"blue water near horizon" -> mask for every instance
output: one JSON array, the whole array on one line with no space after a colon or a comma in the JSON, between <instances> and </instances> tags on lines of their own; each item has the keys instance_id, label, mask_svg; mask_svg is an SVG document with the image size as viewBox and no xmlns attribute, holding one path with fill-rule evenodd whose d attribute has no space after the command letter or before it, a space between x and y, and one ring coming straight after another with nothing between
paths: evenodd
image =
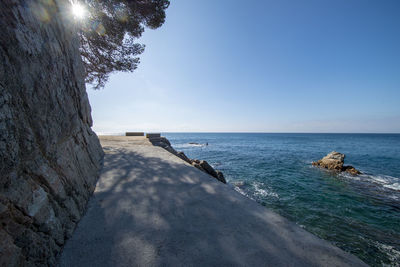
<instances>
[{"instance_id":1,"label":"blue water near horizon","mask_svg":"<svg viewBox=\"0 0 400 267\"><path fill-rule=\"evenodd\" d=\"M400 258L400 134L295 134L273 133L164 133L174 148L185 153L188 157L207 160L214 167L223 172L228 182L235 190L286 217L312 233L357 256L372 266L399 266ZM334 173L311 166L311 162L321 158L331 151L337 151L346 154L345 164L354 166L364 174L357 176Z\"/></svg>"}]
</instances>

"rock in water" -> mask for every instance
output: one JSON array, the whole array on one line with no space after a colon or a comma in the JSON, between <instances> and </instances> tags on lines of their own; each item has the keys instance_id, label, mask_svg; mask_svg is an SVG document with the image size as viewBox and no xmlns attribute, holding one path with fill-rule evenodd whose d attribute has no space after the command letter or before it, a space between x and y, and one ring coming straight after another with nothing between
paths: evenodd
<instances>
[{"instance_id":1,"label":"rock in water","mask_svg":"<svg viewBox=\"0 0 400 267\"><path fill-rule=\"evenodd\" d=\"M226 181L224 176L222 172L217 170L216 172L217 174L217 179L223 183L227 184L226 183Z\"/></svg>"},{"instance_id":2,"label":"rock in water","mask_svg":"<svg viewBox=\"0 0 400 267\"><path fill-rule=\"evenodd\" d=\"M333 151L321 159L316 162L312 162L312 165L324 168L331 170L338 171L342 172L345 171L353 175L361 174L361 172L351 166L344 166L344 163L345 155L341 153L334 151Z\"/></svg>"},{"instance_id":3,"label":"rock in water","mask_svg":"<svg viewBox=\"0 0 400 267\"><path fill-rule=\"evenodd\" d=\"M91 129L92 122L90 108L84 82L84 71L80 57L79 44L74 24L69 20L69 14L70 2L65 0L44 1L5 0L1 2L0 15L0 198L0 266L56 266L56 258L66 239L70 237L77 223L85 211L88 200L94 190L101 164L103 152L97 137Z\"/></svg>"},{"instance_id":4,"label":"rock in water","mask_svg":"<svg viewBox=\"0 0 400 267\"><path fill-rule=\"evenodd\" d=\"M343 171L345 171L353 175L357 175L362 173L361 172L353 167L354 166L344 166L343 169Z\"/></svg>"},{"instance_id":5,"label":"rock in water","mask_svg":"<svg viewBox=\"0 0 400 267\"><path fill-rule=\"evenodd\" d=\"M179 157L190 164L191 164L191 159L188 158L184 153L185 152L177 152L177 156Z\"/></svg>"},{"instance_id":6,"label":"rock in water","mask_svg":"<svg viewBox=\"0 0 400 267\"><path fill-rule=\"evenodd\" d=\"M171 145L168 139L164 137L158 137L156 138L150 138L149 140L153 145L162 147L163 148L195 167L200 170L210 175L218 180L223 183L227 183L222 172L215 170L207 161L188 158L183 152L177 152Z\"/></svg>"},{"instance_id":7,"label":"rock in water","mask_svg":"<svg viewBox=\"0 0 400 267\"><path fill-rule=\"evenodd\" d=\"M345 155L335 151L333 151L324 157L321 160L311 163L315 166L319 166L330 170L336 170L341 171L343 167Z\"/></svg>"}]
</instances>

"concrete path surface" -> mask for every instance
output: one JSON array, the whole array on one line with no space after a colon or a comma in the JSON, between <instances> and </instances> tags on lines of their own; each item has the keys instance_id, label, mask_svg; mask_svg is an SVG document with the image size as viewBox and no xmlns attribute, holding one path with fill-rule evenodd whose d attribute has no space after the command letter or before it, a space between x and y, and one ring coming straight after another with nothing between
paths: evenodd
<instances>
[{"instance_id":1,"label":"concrete path surface","mask_svg":"<svg viewBox=\"0 0 400 267\"><path fill-rule=\"evenodd\" d=\"M176 157L162 148L153 146L144 139L133 137L101 137L102 145L106 153L104 167L86 214L79 223L73 237L68 240L60 259L60 266L222 266L361 266L365 265L361 260L320 239L266 208L234 191L232 187L221 183Z\"/></svg>"}]
</instances>

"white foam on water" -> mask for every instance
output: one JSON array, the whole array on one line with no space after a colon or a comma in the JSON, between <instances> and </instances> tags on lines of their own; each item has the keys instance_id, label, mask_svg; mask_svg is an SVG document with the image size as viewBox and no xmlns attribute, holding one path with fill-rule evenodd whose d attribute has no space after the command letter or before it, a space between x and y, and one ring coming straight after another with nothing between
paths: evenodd
<instances>
[{"instance_id":1,"label":"white foam on water","mask_svg":"<svg viewBox=\"0 0 400 267\"><path fill-rule=\"evenodd\" d=\"M365 178L370 179L373 183L381 185L386 188L392 189L393 190L400 191L400 178L390 176L386 175L362 175L363 179L365 176Z\"/></svg>"},{"instance_id":2,"label":"white foam on water","mask_svg":"<svg viewBox=\"0 0 400 267\"><path fill-rule=\"evenodd\" d=\"M397 191L400 191L400 178L394 177L387 175L375 175L363 174L355 176L346 173L342 173L341 176L347 178L347 179L367 181L386 188Z\"/></svg>"},{"instance_id":3,"label":"white foam on water","mask_svg":"<svg viewBox=\"0 0 400 267\"><path fill-rule=\"evenodd\" d=\"M391 262L391 264L386 266L399 266L400 258L400 251L397 250L393 247L392 246L383 244L379 242L375 241L374 243L378 249L382 252L387 255ZM384 266L386 265L382 265Z\"/></svg>"},{"instance_id":4,"label":"white foam on water","mask_svg":"<svg viewBox=\"0 0 400 267\"><path fill-rule=\"evenodd\" d=\"M400 183L393 183L395 184L384 185L384 187L399 191L400 191Z\"/></svg>"},{"instance_id":5,"label":"white foam on water","mask_svg":"<svg viewBox=\"0 0 400 267\"><path fill-rule=\"evenodd\" d=\"M359 181L360 179L361 181L360 176L360 175L355 176L350 174L346 172L342 172L341 174L340 172L340 176L345 178L347 179Z\"/></svg>"},{"instance_id":6,"label":"white foam on water","mask_svg":"<svg viewBox=\"0 0 400 267\"><path fill-rule=\"evenodd\" d=\"M248 198L254 201L256 200L249 195L243 190L239 187L238 186L234 186L234 190Z\"/></svg>"},{"instance_id":7,"label":"white foam on water","mask_svg":"<svg viewBox=\"0 0 400 267\"><path fill-rule=\"evenodd\" d=\"M399 200L399 197L395 195L388 195L387 197L392 199L395 200Z\"/></svg>"},{"instance_id":8,"label":"white foam on water","mask_svg":"<svg viewBox=\"0 0 400 267\"><path fill-rule=\"evenodd\" d=\"M245 185L245 182L243 181L235 181L234 180L233 185L237 187L241 187Z\"/></svg>"},{"instance_id":9,"label":"white foam on water","mask_svg":"<svg viewBox=\"0 0 400 267\"><path fill-rule=\"evenodd\" d=\"M187 143L183 144L177 144L173 146L176 148L182 148L197 147L204 147L207 145L203 144L190 144Z\"/></svg>"},{"instance_id":10,"label":"white foam on water","mask_svg":"<svg viewBox=\"0 0 400 267\"><path fill-rule=\"evenodd\" d=\"M255 195L263 197L273 197L277 198L279 197L277 193L273 192L271 191L273 190L268 190L263 183L257 182L253 182L252 184L254 189ZM263 187L265 188L260 188Z\"/></svg>"}]
</instances>

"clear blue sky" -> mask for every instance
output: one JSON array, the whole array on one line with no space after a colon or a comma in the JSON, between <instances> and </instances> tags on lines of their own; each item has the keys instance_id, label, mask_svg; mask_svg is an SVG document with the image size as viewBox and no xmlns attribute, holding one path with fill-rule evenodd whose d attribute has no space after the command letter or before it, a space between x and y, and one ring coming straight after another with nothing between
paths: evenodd
<instances>
[{"instance_id":1,"label":"clear blue sky","mask_svg":"<svg viewBox=\"0 0 400 267\"><path fill-rule=\"evenodd\" d=\"M400 0L375 0L251 0L247 1L225 0L173 0L167 12L166 24L156 30L147 30L139 42L146 44L146 50L141 57L141 63L135 73L118 73L113 75L104 90L96 91L88 88L94 122L94 131L109 133L133 131L257 132L400 132Z\"/></svg>"}]
</instances>

